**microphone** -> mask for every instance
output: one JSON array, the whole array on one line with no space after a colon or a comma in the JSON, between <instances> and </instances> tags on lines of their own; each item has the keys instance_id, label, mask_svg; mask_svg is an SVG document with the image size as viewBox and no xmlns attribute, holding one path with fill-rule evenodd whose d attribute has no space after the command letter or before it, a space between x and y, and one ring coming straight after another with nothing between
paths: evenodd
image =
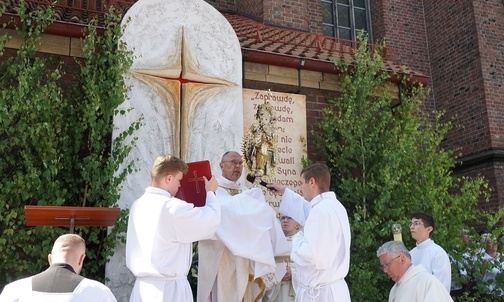
<instances>
[{"instance_id":1,"label":"microphone","mask_svg":"<svg viewBox=\"0 0 504 302\"><path fill-rule=\"evenodd\" d=\"M256 176L251 174L247 174L246 178L248 182L254 183L256 178ZM273 188L267 187L267 182L265 182L265 181L261 179L259 183L261 185L265 187L269 190L274 190L275 192L275 189Z\"/></svg>"}]
</instances>

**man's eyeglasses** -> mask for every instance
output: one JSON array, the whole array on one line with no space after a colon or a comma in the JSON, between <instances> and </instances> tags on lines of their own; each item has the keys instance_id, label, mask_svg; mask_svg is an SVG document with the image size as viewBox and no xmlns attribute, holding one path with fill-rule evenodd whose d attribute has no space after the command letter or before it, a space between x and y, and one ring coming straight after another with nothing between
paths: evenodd
<instances>
[{"instance_id":1,"label":"man's eyeglasses","mask_svg":"<svg viewBox=\"0 0 504 302\"><path fill-rule=\"evenodd\" d=\"M281 221L285 220L289 221L293 219L292 218L288 216L280 216L279 219Z\"/></svg>"},{"instance_id":2,"label":"man's eyeglasses","mask_svg":"<svg viewBox=\"0 0 504 302\"><path fill-rule=\"evenodd\" d=\"M416 227L421 226L419 225L423 225L425 224L420 221L414 221L416 222L411 222L409 223L409 227L415 226Z\"/></svg>"},{"instance_id":3,"label":"man's eyeglasses","mask_svg":"<svg viewBox=\"0 0 504 302\"><path fill-rule=\"evenodd\" d=\"M383 270L388 269L392 262L396 259L400 257L400 256L401 255L397 256L388 262L382 265L381 266Z\"/></svg>"},{"instance_id":4,"label":"man's eyeglasses","mask_svg":"<svg viewBox=\"0 0 504 302\"><path fill-rule=\"evenodd\" d=\"M229 161L221 161L224 162L228 162L235 166L241 166L243 165L243 161L238 162L233 160Z\"/></svg>"}]
</instances>

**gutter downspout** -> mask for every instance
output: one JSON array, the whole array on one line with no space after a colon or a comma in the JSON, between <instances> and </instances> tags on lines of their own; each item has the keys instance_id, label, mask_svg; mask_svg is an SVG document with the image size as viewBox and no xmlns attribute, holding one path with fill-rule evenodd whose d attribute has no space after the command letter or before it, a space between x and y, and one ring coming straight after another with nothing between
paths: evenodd
<instances>
[{"instance_id":1,"label":"gutter downspout","mask_svg":"<svg viewBox=\"0 0 504 302\"><path fill-rule=\"evenodd\" d=\"M246 87L245 86L245 63L247 60L248 54L249 53L245 51L244 53L243 51L242 60L242 88Z\"/></svg>"},{"instance_id":2,"label":"gutter downspout","mask_svg":"<svg viewBox=\"0 0 504 302\"><path fill-rule=\"evenodd\" d=\"M301 70L304 66L306 61L305 60L304 58L303 58L300 63L300 65L297 69L298 73L298 89L295 93L295 94L299 94L301 91L302 86L301 75Z\"/></svg>"}]
</instances>

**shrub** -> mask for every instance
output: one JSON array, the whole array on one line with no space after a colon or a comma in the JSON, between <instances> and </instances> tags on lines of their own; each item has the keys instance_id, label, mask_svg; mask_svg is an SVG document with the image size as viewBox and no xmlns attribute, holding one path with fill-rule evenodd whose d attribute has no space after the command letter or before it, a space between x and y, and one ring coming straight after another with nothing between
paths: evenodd
<instances>
[{"instance_id":1,"label":"shrub","mask_svg":"<svg viewBox=\"0 0 504 302\"><path fill-rule=\"evenodd\" d=\"M502 216L502 209L496 213L483 210L477 205L488 201L488 183L481 177L471 178L454 176L452 170L456 164L457 150L443 150L439 145L453 123L441 121L442 112L424 113L421 105L428 93L422 86L406 85L406 79L400 85L399 96L392 97L387 88L389 74L383 71L384 62L380 54L385 44L379 43L375 50L368 47L367 38L361 34L353 62L340 61L335 64L340 71L340 96L329 101L317 126L321 129L317 133L318 145L326 147L323 154L331 170L333 189L348 212L352 231L351 266L348 278L352 301L386 301L393 282L382 272L375 252L383 242L393 240L391 229L393 223L400 223L403 227L402 233L406 246L412 249L415 245L408 232L409 213L421 211L434 215L437 227L432 238L450 254L460 260L461 254L454 251L465 251L467 247L460 238L462 228L471 229L475 235L476 229L493 228Z\"/></svg>"},{"instance_id":2,"label":"shrub","mask_svg":"<svg viewBox=\"0 0 504 302\"><path fill-rule=\"evenodd\" d=\"M124 102L127 90L122 77L131 64L131 56L118 42L121 33L120 22L121 16L111 9L106 16L104 34L98 34L96 27L90 25L85 32L84 45L84 59L80 61L73 89L66 89L63 80L63 63L60 58L37 53L43 33L52 22L53 8L49 7L30 11L22 1L17 12L21 20L15 30L22 39L22 43L16 55L8 57L0 65L0 152L2 156L0 163L0 212L0 285L18 278L40 272L47 267L47 255L50 251L54 240L60 235L68 232L68 228L50 227L25 227L24 205L82 206L91 207L117 207L121 183L127 174L133 172L133 163L126 164L126 168L118 172L120 166L132 148L132 144L123 144L126 138L131 138L140 125L140 121L135 122L112 142L113 116L127 112L116 112L119 105ZM115 226L109 230L104 227L76 227L75 231L83 236L88 244L87 259L82 274L92 278L104 280L104 265L112 253L117 240L123 240L127 222L127 211L121 211ZM4 54L5 42L13 37L4 34L0 40L0 54Z\"/></svg>"}]
</instances>

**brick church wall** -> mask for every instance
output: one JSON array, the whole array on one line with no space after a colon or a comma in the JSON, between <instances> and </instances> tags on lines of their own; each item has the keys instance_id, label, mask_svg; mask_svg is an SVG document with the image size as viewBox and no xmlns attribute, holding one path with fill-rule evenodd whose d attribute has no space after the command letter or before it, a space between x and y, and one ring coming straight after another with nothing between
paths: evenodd
<instances>
[{"instance_id":1,"label":"brick church wall","mask_svg":"<svg viewBox=\"0 0 504 302\"><path fill-rule=\"evenodd\" d=\"M447 137L444 143L446 147L462 146L463 155L468 155L483 151L490 146L490 140L488 135L488 119L485 101L484 84L481 72L481 63L478 57L478 39L476 31L475 22L471 1L466 0L454 2L426 0L425 5L426 22L429 35L429 49L433 71L431 80L438 110L445 110L447 119L457 116L455 122L461 126L452 130Z\"/></svg>"},{"instance_id":2,"label":"brick church wall","mask_svg":"<svg viewBox=\"0 0 504 302\"><path fill-rule=\"evenodd\" d=\"M264 19L265 24L273 25L288 28L305 31L310 30L310 17L308 9L309 5L307 1L299 0L264 0Z\"/></svg>"},{"instance_id":3,"label":"brick church wall","mask_svg":"<svg viewBox=\"0 0 504 302\"><path fill-rule=\"evenodd\" d=\"M502 195L504 191L504 163L500 162L487 161L489 162L484 162L461 169L456 169L454 173L458 176L475 177L484 177L488 182L489 186L491 189L489 202L480 202L479 205L482 208L486 210L495 210L500 208L504 206ZM504 220L501 220L501 223L504 223Z\"/></svg>"},{"instance_id":4,"label":"brick church wall","mask_svg":"<svg viewBox=\"0 0 504 302\"><path fill-rule=\"evenodd\" d=\"M500 207L504 206L504 41L504 28L502 24L504 13L504 3L499 0L475 0L473 3L476 28L478 39L479 56L481 68L481 72L484 84L485 106L487 112L488 126L488 132L484 134L489 137L491 149L501 153L501 157L493 162L493 173L492 186L495 190L492 195L492 204Z\"/></svg>"},{"instance_id":5,"label":"brick church wall","mask_svg":"<svg viewBox=\"0 0 504 302\"><path fill-rule=\"evenodd\" d=\"M322 21L321 0L310 0L306 1L300 0L291 1L283 0L279 1L273 0L238 0L234 1L228 0L204 0L220 11L225 12L234 12L241 15L264 21L267 24L288 28L311 32L312 33L322 33Z\"/></svg>"},{"instance_id":6,"label":"brick church wall","mask_svg":"<svg viewBox=\"0 0 504 302\"><path fill-rule=\"evenodd\" d=\"M504 27L502 23L504 18L504 2L500 0L479 0L473 2L474 12L478 39L479 57L481 61L482 76L484 81L485 105L488 111L487 116L491 141L491 147L494 149L504 149L504 41Z\"/></svg>"},{"instance_id":7,"label":"brick church wall","mask_svg":"<svg viewBox=\"0 0 504 302\"><path fill-rule=\"evenodd\" d=\"M398 49L398 63L407 66L417 72L430 76L431 71L430 69L427 36L423 14L423 6L422 1L414 0L372 0L370 3L370 8L372 24L372 32L375 43L385 39L387 45ZM428 98L424 104L424 108L427 112L431 112L435 107L435 103L434 98Z\"/></svg>"},{"instance_id":8,"label":"brick church wall","mask_svg":"<svg viewBox=\"0 0 504 302\"><path fill-rule=\"evenodd\" d=\"M471 156L479 156L485 152L503 149L504 121L503 117L504 107L504 74L503 70L504 62L504 29L498 26L498 21L504 14L504 7L500 0L484 1L474 1L466 0L453 2L430 0L424 0L425 16L432 73L431 80L437 109L447 111L446 120L454 117L455 128L447 134L442 147L451 149L460 148L464 157ZM503 206L504 195L504 165L495 158L488 158L471 165L467 164L456 170L457 175L483 176L489 181L493 190L489 203L481 206L492 208Z\"/></svg>"},{"instance_id":9,"label":"brick church wall","mask_svg":"<svg viewBox=\"0 0 504 302\"><path fill-rule=\"evenodd\" d=\"M370 1L370 11L372 15L371 18L371 22L372 34L375 41L381 40L386 37L387 29L387 25L384 20L386 16L386 12L384 8L384 0L377 0L375 1Z\"/></svg>"},{"instance_id":10,"label":"brick church wall","mask_svg":"<svg viewBox=\"0 0 504 302\"><path fill-rule=\"evenodd\" d=\"M386 37L386 44L399 50L399 63L407 66L413 70L428 75L430 74L430 68L427 47L427 40L425 26L423 19L423 8L422 1L412 0L370 0L371 8L372 29L374 41L379 41Z\"/></svg>"},{"instance_id":11,"label":"brick church wall","mask_svg":"<svg viewBox=\"0 0 504 302\"><path fill-rule=\"evenodd\" d=\"M224 12L236 12L236 8L235 1L233 0L204 0L218 10Z\"/></svg>"},{"instance_id":12,"label":"brick church wall","mask_svg":"<svg viewBox=\"0 0 504 302\"><path fill-rule=\"evenodd\" d=\"M248 16L255 19L262 20L263 18L263 7L262 0L237 0L236 3L236 12L241 15Z\"/></svg>"},{"instance_id":13,"label":"brick church wall","mask_svg":"<svg viewBox=\"0 0 504 302\"><path fill-rule=\"evenodd\" d=\"M259 20L262 20L265 24L304 31L322 33L322 26L321 1L317 0L311 0L307 1L299 0L238 0L234 1L224 0L205 0L210 4L220 11L227 12L232 12Z\"/></svg>"},{"instance_id":14,"label":"brick church wall","mask_svg":"<svg viewBox=\"0 0 504 302\"><path fill-rule=\"evenodd\" d=\"M322 18L322 2L319 0L308 0L308 5L309 27L309 31L312 33L323 34Z\"/></svg>"},{"instance_id":15,"label":"brick church wall","mask_svg":"<svg viewBox=\"0 0 504 302\"><path fill-rule=\"evenodd\" d=\"M3 55L0 56L0 62L4 62L10 57L14 57L16 55L17 51L16 49L9 48L5 48L4 51Z\"/></svg>"}]
</instances>

